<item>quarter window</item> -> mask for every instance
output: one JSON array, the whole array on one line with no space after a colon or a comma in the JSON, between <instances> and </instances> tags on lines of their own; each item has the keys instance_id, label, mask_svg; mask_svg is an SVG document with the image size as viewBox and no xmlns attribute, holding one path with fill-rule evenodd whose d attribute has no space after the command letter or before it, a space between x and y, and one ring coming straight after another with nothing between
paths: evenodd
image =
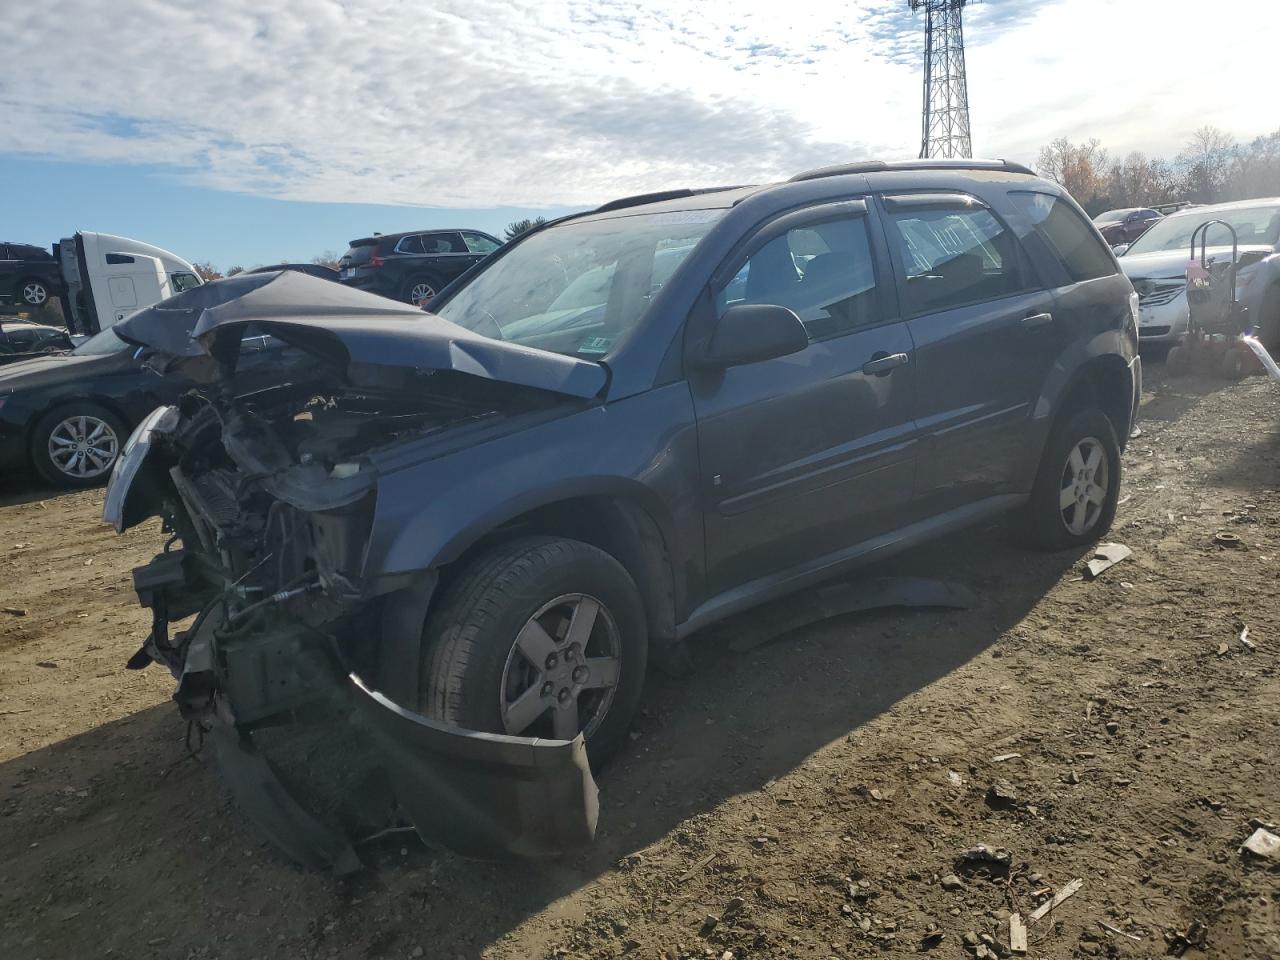
<instances>
[{"instance_id":1,"label":"quarter window","mask_svg":"<svg viewBox=\"0 0 1280 960\"><path fill-rule=\"evenodd\" d=\"M1070 204L1060 198L1040 192L1016 191L1009 194L1011 200L1030 218L1039 234L1060 261L1073 283L1111 275L1116 272L1116 265L1105 245L1096 232Z\"/></svg>"},{"instance_id":2,"label":"quarter window","mask_svg":"<svg viewBox=\"0 0 1280 960\"><path fill-rule=\"evenodd\" d=\"M404 236L396 245L395 252L405 254L420 254L424 253L423 238L418 235Z\"/></svg>"},{"instance_id":3,"label":"quarter window","mask_svg":"<svg viewBox=\"0 0 1280 960\"><path fill-rule=\"evenodd\" d=\"M1022 287L1016 246L1009 233L988 210L978 207L908 207L890 212L891 235L897 243L905 271L905 296L908 312L915 314L938 311L972 303L995 299L1015 293Z\"/></svg>"},{"instance_id":4,"label":"quarter window","mask_svg":"<svg viewBox=\"0 0 1280 960\"><path fill-rule=\"evenodd\" d=\"M877 323L881 318L865 217L847 217L799 227L773 238L751 255L730 281L716 292L718 314L733 304L775 304L789 308L799 316L812 341L836 336Z\"/></svg>"}]
</instances>

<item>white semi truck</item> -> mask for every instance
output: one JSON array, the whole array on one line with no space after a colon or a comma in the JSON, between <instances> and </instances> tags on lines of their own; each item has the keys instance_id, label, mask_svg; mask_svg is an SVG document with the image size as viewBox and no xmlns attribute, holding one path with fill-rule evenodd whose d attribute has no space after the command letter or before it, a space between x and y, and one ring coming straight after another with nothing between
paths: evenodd
<instances>
[{"instance_id":1,"label":"white semi truck","mask_svg":"<svg viewBox=\"0 0 1280 960\"><path fill-rule=\"evenodd\" d=\"M89 231L80 231L52 246L54 256L59 262L64 285L64 300L68 328L72 333L92 335L140 309L202 283L193 265L169 251L137 240Z\"/></svg>"}]
</instances>

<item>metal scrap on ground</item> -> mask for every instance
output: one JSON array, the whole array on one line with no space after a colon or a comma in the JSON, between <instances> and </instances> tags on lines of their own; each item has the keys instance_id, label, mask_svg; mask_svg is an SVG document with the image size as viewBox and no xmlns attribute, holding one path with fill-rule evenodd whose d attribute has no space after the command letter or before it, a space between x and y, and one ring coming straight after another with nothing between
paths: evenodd
<instances>
[{"instance_id":1,"label":"metal scrap on ground","mask_svg":"<svg viewBox=\"0 0 1280 960\"><path fill-rule=\"evenodd\" d=\"M1131 549L1119 543L1102 543L1097 546L1092 557L1088 562L1085 573L1085 580L1092 580L1111 567L1132 555Z\"/></svg>"},{"instance_id":2,"label":"metal scrap on ground","mask_svg":"<svg viewBox=\"0 0 1280 960\"><path fill-rule=\"evenodd\" d=\"M1081 889L1084 880L1078 878L1072 881L1065 886L1050 900L1043 904L1031 913L1029 919L1031 923L1035 923L1055 909Z\"/></svg>"},{"instance_id":3,"label":"metal scrap on ground","mask_svg":"<svg viewBox=\"0 0 1280 960\"><path fill-rule=\"evenodd\" d=\"M1280 860L1280 836L1260 827L1242 844L1242 849L1260 857L1275 860Z\"/></svg>"}]
</instances>

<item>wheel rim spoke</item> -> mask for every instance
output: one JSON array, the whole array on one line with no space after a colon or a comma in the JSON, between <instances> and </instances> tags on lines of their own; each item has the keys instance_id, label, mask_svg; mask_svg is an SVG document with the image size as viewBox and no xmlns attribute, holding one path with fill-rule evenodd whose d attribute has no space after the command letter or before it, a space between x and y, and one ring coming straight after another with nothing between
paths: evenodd
<instances>
[{"instance_id":1,"label":"wheel rim spoke","mask_svg":"<svg viewBox=\"0 0 1280 960\"><path fill-rule=\"evenodd\" d=\"M535 619L531 619L525 624L516 640L516 645L528 660L541 670L549 655L558 652L558 646L555 641Z\"/></svg>"},{"instance_id":2,"label":"wheel rim spoke","mask_svg":"<svg viewBox=\"0 0 1280 960\"><path fill-rule=\"evenodd\" d=\"M596 689L613 687L617 685L621 664L618 658L608 657L606 658L590 658L585 661L585 665L589 671L587 679L582 685L584 689Z\"/></svg>"},{"instance_id":3,"label":"wheel rim spoke","mask_svg":"<svg viewBox=\"0 0 1280 960\"><path fill-rule=\"evenodd\" d=\"M1089 476L1093 479L1097 477L1102 460L1102 449L1096 445L1091 447L1089 455L1085 461L1084 468Z\"/></svg>"},{"instance_id":4,"label":"wheel rim spoke","mask_svg":"<svg viewBox=\"0 0 1280 960\"><path fill-rule=\"evenodd\" d=\"M1086 516L1085 504L1077 502L1072 509L1070 525L1071 532L1075 533L1079 533L1083 532L1085 516Z\"/></svg>"},{"instance_id":5,"label":"wheel rim spoke","mask_svg":"<svg viewBox=\"0 0 1280 960\"><path fill-rule=\"evenodd\" d=\"M1075 490L1073 485L1068 485L1061 490L1060 495L1060 509L1065 510L1071 506L1076 500Z\"/></svg>"},{"instance_id":6,"label":"wheel rim spoke","mask_svg":"<svg viewBox=\"0 0 1280 960\"><path fill-rule=\"evenodd\" d=\"M576 697L572 697L565 703L557 706L553 713L553 732L558 739L571 740L579 733L579 716L578 705Z\"/></svg>"},{"instance_id":7,"label":"wheel rim spoke","mask_svg":"<svg viewBox=\"0 0 1280 960\"><path fill-rule=\"evenodd\" d=\"M509 735L517 735L527 729L543 715L549 705L541 694L540 683L536 683L514 700L505 711L504 724Z\"/></svg>"},{"instance_id":8,"label":"wheel rim spoke","mask_svg":"<svg viewBox=\"0 0 1280 960\"><path fill-rule=\"evenodd\" d=\"M1073 471L1078 472L1084 469L1085 463L1079 447L1079 445L1072 450L1069 458L1069 462Z\"/></svg>"},{"instance_id":9,"label":"wheel rim spoke","mask_svg":"<svg viewBox=\"0 0 1280 960\"><path fill-rule=\"evenodd\" d=\"M576 644L580 650L585 650L593 629L599 609L599 604L593 599L589 597L583 597L575 607L564 641L564 646L572 646Z\"/></svg>"},{"instance_id":10,"label":"wheel rim spoke","mask_svg":"<svg viewBox=\"0 0 1280 960\"><path fill-rule=\"evenodd\" d=\"M1089 503L1101 508L1105 500L1106 493L1105 489L1097 486L1092 486L1086 494L1086 498Z\"/></svg>"}]
</instances>

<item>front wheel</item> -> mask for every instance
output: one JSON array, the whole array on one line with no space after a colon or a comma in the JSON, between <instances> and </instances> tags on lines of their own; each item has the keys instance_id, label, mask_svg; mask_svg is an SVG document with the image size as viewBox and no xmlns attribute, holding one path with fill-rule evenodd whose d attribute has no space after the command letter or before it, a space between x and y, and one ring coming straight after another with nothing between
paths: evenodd
<instances>
[{"instance_id":1,"label":"front wheel","mask_svg":"<svg viewBox=\"0 0 1280 960\"><path fill-rule=\"evenodd\" d=\"M599 764L621 749L641 693L647 660L647 626L638 590L628 573L612 556L588 544L572 540L538 537L509 542L476 559L445 589L426 626L427 651L423 665L424 712L432 718L464 728L516 736L569 740L583 733L593 764Z\"/></svg>"},{"instance_id":2,"label":"front wheel","mask_svg":"<svg viewBox=\"0 0 1280 960\"><path fill-rule=\"evenodd\" d=\"M1055 551L1084 546L1097 541L1110 529L1116 510L1121 478L1120 450L1111 421L1097 408L1086 408L1067 413L1054 427L1046 444L1031 496L1024 509L1024 531L1031 545L1044 550Z\"/></svg>"}]
</instances>

